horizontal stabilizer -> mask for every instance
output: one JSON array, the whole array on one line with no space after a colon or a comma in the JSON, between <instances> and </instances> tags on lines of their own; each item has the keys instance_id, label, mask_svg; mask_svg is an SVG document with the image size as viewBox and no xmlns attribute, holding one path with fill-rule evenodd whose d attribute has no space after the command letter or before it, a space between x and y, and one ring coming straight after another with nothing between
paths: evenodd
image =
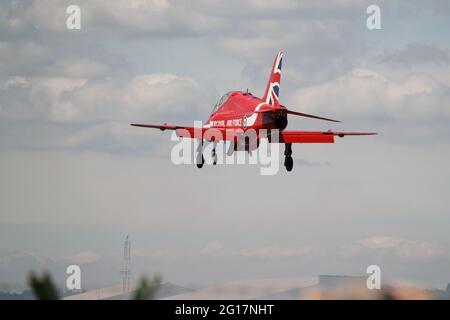
<instances>
[{"instance_id":1,"label":"horizontal stabilizer","mask_svg":"<svg viewBox=\"0 0 450 320\"><path fill-rule=\"evenodd\" d=\"M334 137L336 136L343 137L348 135L349 136L377 135L377 133L367 132L337 132L329 130L327 131L291 131L285 130L280 133L280 142L289 143L334 143Z\"/></svg>"},{"instance_id":2,"label":"horizontal stabilizer","mask_svg":"<svg viewBox=\"0 0 450 320\"><path fill-rule=\"evenodd\" d=\"M287 113L293 115L299 116L316 119L328 121L335 122L341 122L341 121L328 118L318 116L304 113L300 112L290 111L292 110L287 110Z\"/></svg>"},{"instance_id":3,"label":"horizontal stabilizer","mask_svg":"<svg viewBox=\"0 0 450 320\"><path fill-rule=\"evenodd\" d=\"M330 131L330 130L324 133L327 134L341 137L348 136L363 136L374 135L378 135L378 133L372 132L338 132Z\"/></svg>"}]
</instances>

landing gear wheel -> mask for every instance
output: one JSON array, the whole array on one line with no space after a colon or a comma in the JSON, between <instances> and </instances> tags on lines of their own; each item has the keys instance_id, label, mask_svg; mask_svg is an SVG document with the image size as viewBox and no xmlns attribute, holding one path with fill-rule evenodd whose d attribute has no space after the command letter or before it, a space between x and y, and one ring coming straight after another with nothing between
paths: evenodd
<instances>
[{"instance_id":1,"label":"landing gear wheel","mask_svg":"<svg viewBox=\"0 0 450 320\"><path fill-rule=\"evenodd\" d=\"M284 151L285 159L284 166L285 166L287 171L289 172L292 171L293 166L292 151L292 147L291 149L292 144L290 143L286 143L285 146L285 153Z\"/></svg>"},{"instance_id":2,"label":"landing gear wheel","mask_svg":"<svg viewBox=\"0 0 450 320\"><path fill-rule=\"evenodd\" d=\"M201 159L200 160L200 156L199 154L197 161L197 165L196 163L197 168L201 169L202 168L204 163L204 159L203 155L201 155Z\"/></svg>"},{"instance_id":3,"label":"landing gear wheel","mask_svg":"<svg viewBox=\"0 0 450 320\"><path fill-rule=\"evenodd\" d=\"M204 163L203 150L203 140L202 138L199 142L197 149L197 153L196 164L197 168L202 168Z\"/></svg>"},{"instance_id":4,"label":"landing gear wheel","mask_svg":"<svg viewBox=\"0 0 450 320\"><path fill-rule=\"evenodd\" d=\"M214 148L212 151L213 166L214 165L218 164L217 163L218 158L216 152Z\"/></svg>"},{"instance_id":5,"label":"landing gear wheel","mask_svg":"<svg viewBox=\"0 0 450 320\"><path fill-rule=\"evenodd\" d=\"M292 171L293 167L293 158L290 156L286 156L285 160L284 165L286 168L286 169L288 172Z\"/></svg>"}]
</instances>

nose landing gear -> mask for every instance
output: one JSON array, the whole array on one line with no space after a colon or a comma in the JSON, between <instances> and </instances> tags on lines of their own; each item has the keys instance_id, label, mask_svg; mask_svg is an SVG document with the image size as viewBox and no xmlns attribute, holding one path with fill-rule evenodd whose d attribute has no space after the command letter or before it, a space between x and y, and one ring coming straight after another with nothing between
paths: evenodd
<instances>
[{"instance_id":1,"label":"nose landing gear","mask_svg":"<svg viewBox=\"0 0 450 320\"><path fill-rule=\"evenodd\" d=\"M292 144L290 143L286 143L285 146L285 151L284 153L285 157L284 166L285 166L287 171L289 172L292 171L293 167L293 160L291 154L292 156L292 147L291 149Z\"/></svg>"},{"instance_id":2,"label":"nose landing gear","mask_svg":"<svg viewBox=\"0 0 450 320\"><path fill-rule=\"evenodd\" d=\"M202 138L199 142L197 149L196 165L199 169L203 167L204 162L203 149L203 140Z\"/></svg>"},{"instance_id":3,"label":"nose landing gear","mask_svg":"<svg viewBox=\"0 0 450 320\"><path fill-rule=\"evenodd\" d=\"M215 141L213 142L212 157L213 161L213 165L216 165L217 164L217 160L216 147L217 142Z\"/></svg>"}]
</instances>

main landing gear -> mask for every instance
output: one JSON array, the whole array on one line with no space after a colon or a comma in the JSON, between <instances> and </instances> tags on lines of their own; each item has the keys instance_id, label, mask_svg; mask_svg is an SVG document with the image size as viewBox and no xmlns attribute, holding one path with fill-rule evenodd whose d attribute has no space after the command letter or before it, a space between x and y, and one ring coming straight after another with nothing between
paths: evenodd
<instances>
[{"instance_id":1,"label":"main landing gear","mask_svg":"<svg viewBox=\"0 0 450 320\"><path fill-rule=\"evenodd\" d=\"M286 169L288 172L292 171L293 167L292 148L292 144L290 143L285 143L285 149L284 153L285 157L284 165ZM204 164L205 160L203 154L203 140L200 140L200 141L197 148L196 163L197 168L202 168ZM213 140L214 145L213 146L212 153L213 165L216 165L217 163L216 144L218 144L214 141ZM227 151L230 152L230 150Z\"/></svg>"},{"instance_id":2,"label":"main landing gear","mask_svg":"<svg viewBox=\"0 0 450 320\"><path fill-rule=\"evenodd\" d=\"M285 157L284 166L285 166L287 171L289 172L292 171L293 167L293 160L291 154L292 156L292 147L291 149L292 144L290 143L286 143L285 146L285 151L284 153Z\"/></svg>"},{"instance_id":3,"label":"main landing gear","mask_svg":"<svg viewBox=\"0 0 450 320\"><path fill-rule=\"evenodd\" d=\"M197 148L196 163L197 168L202 168L205 162L205 160L203 154L203 140L200 140ZM218 160L218 157L216 152L216 148L217 142L215 141L213 141L213 148L211 152L213 162L213 165L216 165Z\"/></svg>"}]
</instances>

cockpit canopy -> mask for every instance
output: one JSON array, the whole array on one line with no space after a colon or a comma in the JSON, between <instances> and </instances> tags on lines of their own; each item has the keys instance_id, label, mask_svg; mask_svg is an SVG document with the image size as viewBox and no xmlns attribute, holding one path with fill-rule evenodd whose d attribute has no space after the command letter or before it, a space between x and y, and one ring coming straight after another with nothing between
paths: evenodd
<instances>
[{"instance_id":1,"label":"cockpit canopy","mask_svg":"<svg viewBox=\"0 0 450 320\"><path fill-rule=\"evenodd\" d=\"M230 91L223 95L215 105L212 112L214 112L221 106L225 103L232 92Z\"/></svg>"}]
</instances>

